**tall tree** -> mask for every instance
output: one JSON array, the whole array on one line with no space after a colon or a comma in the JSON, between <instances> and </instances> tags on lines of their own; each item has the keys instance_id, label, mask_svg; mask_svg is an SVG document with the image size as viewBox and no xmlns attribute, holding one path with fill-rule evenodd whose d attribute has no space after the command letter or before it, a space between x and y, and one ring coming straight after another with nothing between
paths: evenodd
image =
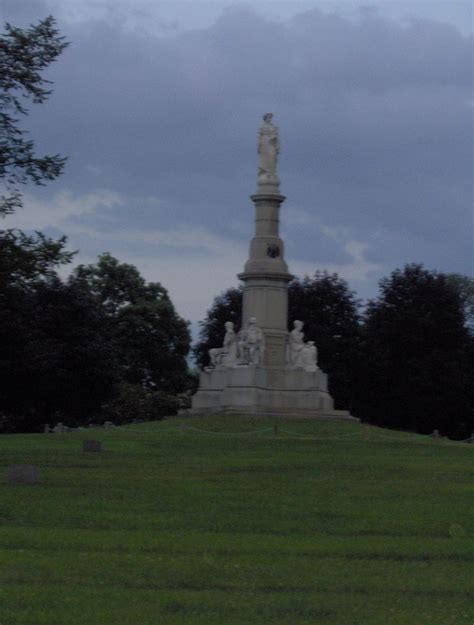
<instances>
[{"instance_id":1,"label":"tall tree","mask_svg":"<svg viewBox=\"0 0 474 625\"><path fill-rule=\"evenodd\" d=\"M449 273L445 275L447 280L457 291L463 304L466 327L474 337L474 278L469 276L455 273Z\"/></svg>"},{"instance_id":2,"label":"tall tree","mask_svg":"<svg viewBox=\"0 0 474 625\"><path fill-rule=\"evenodd\" d=\"M68 44L59 34L53 17L49 16L37 24L25 29L16 28L7 23L5 27L5 32L0 38L0 181L3 188L0 197L0 215L4 215L12 212L21 205L21 197L18 186L30 181L41 186L46 181L56 178L64 167L65 159L58 154L39 156L35 153L34 142L27 138L27 133L20 125L20 118L27 115L29 111L27 103L43 103L51 93L51 82L43 77L42 72L58 57Z\"/></svg>"},{"instance_id":3,"label":"tall tree","mask_svg":"<svg viewBox=\"0 0 474 625\"><path fill-rule=\"evenodd\" d=\"M236 331L240 330L242 315L242 287L228 289L215 298L211 308L207 311L206 318L200 322L200 328L199 339L193 349L193 354L198 367L203 368L209 364L209 358L208 354L209 350L222 345L225 333L224 322L233 321Z\"/></svg>"},{"instance_id":4,"label":"tall tree","mask_svg":"<svg viewBox=\"0 0 474 625\"><path fill-rule=\"evenodd\" d=\"M34 235L28 235L16 229L12 229L5 231L0 231L0 298L5 298L9 287L28 289L40 281L43 281L56 275L56 269L63 265L71 262L75 253L65 250L66 237L54 240L38 232Z\"/></svg>"},{"instance_id":5,"label":"tall tree","mask_svg":"<svg viewBox=\"0 0 474 625\"><path fill-rule=\"evenodd\" d=\"M122 263L107 253L100 256L97 265L81 265L76 268L70 278L70 283L80 283L98 300L107 312L122 371L122 378L127 382L170 393L177 393L186 389L188 382L186 357L189 350L190 336L188 324L177 314L166 290L161 284L145 281L134 266Z\"/></svg>"},{"instance_id":6,"label":"tall tree","mask_svg":"<svg viewBox=\"0 0 474 625\"><path fill-rule=\"evenodd\" d=\"M99 411L102 403L111 396L118 378L118 370L112 342L108 339L106 314L102 307L78 284L65 284L56 276L50 274L42 279L9 285L5 297L0 297L0 340L2 347L0 358L0 413L2 417L2 430L13 431L39 431L44 423L62 421L76 424L86 421Z\"/></svg>"},{"instance_id":7,"label":"tall tree","mask_svg":"<svg viewBox=\"0 0 474 625\"><path fill-rule=\"evenodd\" d=\"M289 284L289 309L288 320L290 330L296 318L304 322L305 340L313 340L318 347L318 361L321 368L328 373L330 394L334 397L336 408L351 408L353 396L358 377L358 359L360 334L359 301L343 279L336 274L330 274L325 271L316 271L312 277L306 276L302 279L297 278Z\"/></svg>"},{"instance_id":8,"label":"tall tree","mask_svg":"<svg viewBox=\"0 0 474 625\"><path fill-rule=\"evenodd\" d=\"M470 338L464 323L463 303L456 288L451 285L444 275L424 269L422 265L410 264L402 270L398 269L380 282L380 296L368 305L365 317L364 366L365 385L358 401L358 416L379 424L427 433L437 429L448 435L453 435L463 422L467 431L472 425L472 407L467 390L469 383L468 362L470 351Z\"/></svg>"}]
</instances>

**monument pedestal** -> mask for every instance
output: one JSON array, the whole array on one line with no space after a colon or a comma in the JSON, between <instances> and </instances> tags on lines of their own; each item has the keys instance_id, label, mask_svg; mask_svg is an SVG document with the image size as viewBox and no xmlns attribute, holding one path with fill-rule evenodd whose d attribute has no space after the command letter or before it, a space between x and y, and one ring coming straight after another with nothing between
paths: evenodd
<instances>
[{"instance_id":1,"label":"monument pedestal","mask_svg":"<svg viewBox=\"0 0 474 625\"><path fill-rule=\"evenodd\" d=\"M311 418L330 418L353 419L347 411L334 410L334 403L327 389L327 375L319 369L315 371L291 370L284 368L248 365L250 366L220 367L200 373L199 389L193 398L191 414L209 413L213 412L224 413L243 413L263 415L267 414Z\"/></svg>"}]
</instances>

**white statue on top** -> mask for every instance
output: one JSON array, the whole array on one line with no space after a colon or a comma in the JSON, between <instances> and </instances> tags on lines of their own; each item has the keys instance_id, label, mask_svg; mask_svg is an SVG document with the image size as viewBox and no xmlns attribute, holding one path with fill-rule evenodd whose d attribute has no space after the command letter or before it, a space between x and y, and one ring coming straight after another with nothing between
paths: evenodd
<instances>
[{"instance_id":1,"label":"white statue on top","mask_svg":"<svg viewBox=\"0 0 474 625\"><path fill-rule=\"evenodd\" d=\"M260 127L258 135L257 149L259 157L258 172L257 180L259 184L268 184L279 185L279 179L276 172L277 164L277 159L280 147L278 133L278 128L272 123L273 113L267 113L263 115L263 122Z\"/></svg>"}]
</instances>

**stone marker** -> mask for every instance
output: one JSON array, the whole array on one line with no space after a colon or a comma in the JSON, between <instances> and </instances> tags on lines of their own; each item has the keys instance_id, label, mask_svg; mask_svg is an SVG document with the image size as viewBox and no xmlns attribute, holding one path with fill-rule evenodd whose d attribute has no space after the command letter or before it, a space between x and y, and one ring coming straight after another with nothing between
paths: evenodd
<instances>
[{"instance_id":1,"label":"stone marker","mask_svg":"<svg viewBox=\"0 0 474 625\"><path fill-rule=\"evenodd\" d=\"M102 450L102 443L101 441L93 440L84 440L83 443L83 452L101 452Z\"/></svg>"},{"instance_id":2,"label":"stone marker","mask_svg":"<svg viewBox=\"0 0 474 625\"><path fill-rule=\"evenodd\" d=\"M49 424L44 424L44 433L48 434L50 432L50 428Z\"/></svg>"},{"instance_id":3,"label":"stone marker","mask_svg":"<svg viewBox=\"0 0 474 625\"><path fill-rule=\"evenodd\" d=\"M39 482L39 475L38 468L33 465L10 465L7 470L7 482L10 484L35 484Z\"/></svg>"},{"instance_id":4,"label":"stone marker","mask_svg":"<svg viewBox=\"0 0 474 625\"><path fill-rule=\"evenodd\" d=\"M432 437L435 438L440 438L439 430L435 429L432 434Z\"/></svg>"},{"instance_id":5,"label":"stone marker","mask_svg":"<svg viewBox=\"0 0 474 625\"><path fill-rule=\"evenodd\" d=\"M181 426L181 433L186 433L187 429L187 425L186 423L182 423Z\"/></svg>"}]
</instances>

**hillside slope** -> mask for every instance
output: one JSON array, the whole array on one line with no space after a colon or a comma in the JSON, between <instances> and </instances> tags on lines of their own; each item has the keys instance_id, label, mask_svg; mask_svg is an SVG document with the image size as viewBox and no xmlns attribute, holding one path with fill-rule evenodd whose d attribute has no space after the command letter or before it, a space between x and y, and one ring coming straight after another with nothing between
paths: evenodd
<instances>
[{"instance_id":1,"label":"hillside slope","mask_svg":"<svg viewBox=\"0 0 474 625\"><path fill-rule=\"evenodd\" d=\"M0 624L12 625L471 625L474 621L474 481L473 446L343 422L279 420L276 434L273 420L206 417L183 422L176 419L112 429L50 435L16 435L0 437L0 461L2 466L0 515L1 521ZM35 486L6 484L6 466L18 463L30 463L39 466L41 482ZM95 437L104 443L103 453L82 453L82 439Z\"/></svg>"}]
</instances>

